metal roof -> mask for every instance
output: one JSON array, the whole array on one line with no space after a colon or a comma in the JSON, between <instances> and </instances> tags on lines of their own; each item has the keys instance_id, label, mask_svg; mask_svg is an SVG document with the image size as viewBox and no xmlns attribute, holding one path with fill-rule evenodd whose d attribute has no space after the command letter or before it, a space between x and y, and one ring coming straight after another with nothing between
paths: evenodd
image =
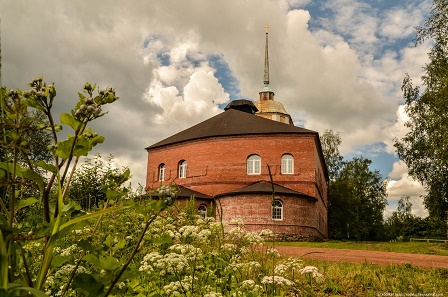
<instances>
[{"instance_id":1,"label":"metal roof","mask_svg":"<svg viewBox=\"0 0 448 297\"><path fill-rule=\"evenodd\" d=\"M317 201L317 198L304 194L282 186L275 183L271 184L270 182L264 181L258 181L242 188L226 193L219 194L215 197L232 196L244 194L272 194L273 187L276 195L300 196L313 200Z\"/></svg>"},{"instance_id":2,"label":"metal roof","mask_svg":"<svg viewBox=\"0 0 448 297\"><path fill-rule=\"evenodd\" d=\"M256 115L230 108L224 112L178 133L152 145L146 148L148 150L177 143L193 140L214 137L248 135L279 134L312 134L318 136L317 132L257 116Z\"/></svg>"},{"instance_id":3,"label":"metal roof","mask_svg":"<svg viewBox=\"0 0 448 297\"><path fill-rule=\"evenodd\" d=\"M186 187L181 185L177 185L178 191L179 189L178 196L178 197L189 198L193 196L196 198L208 199L212 199L212 197L197 191L195 191Z\"/></svg>"}]
</instances>

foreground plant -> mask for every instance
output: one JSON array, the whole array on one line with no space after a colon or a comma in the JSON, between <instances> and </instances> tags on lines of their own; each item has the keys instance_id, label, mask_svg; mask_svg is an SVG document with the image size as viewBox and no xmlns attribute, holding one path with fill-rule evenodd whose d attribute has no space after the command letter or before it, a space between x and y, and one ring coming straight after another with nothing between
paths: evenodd
<instances>
[{"instance_id":1,"label":"foreground plant","mask_svg":"<svg viewBox=\"0 0 448 297\"><path fill-rule=\"evenodd\" d=\"M62 125L56 123L52 112L53 102L56 96L56 90L53 84L47 85L42 78L36 78L28 85L32 88L26 91L0 89L1 116L0 121L0 148L2 153L0 161L0 197L0 296L20 296L21 292L29 292L37 296L46 296L42 291L50 270L55 264L55 249L62 243L61 238L69 231L87 220L109 212L119 210L124 208L109 208L88 214L80 210L79 206L66 200L66 196L73 173L81 156L87 156L94 146L103 142L104 138L87 127L90 122L106 114L102 111L102 107L117 100L114 89L110 88L93 93L97 90L97 85L85 84L83 93L79 93L78 103L70 113L63 113L60 117L61 123L73 130L64 141L59 139L59 133L62 129ZM53 163L41 161L33 161L26 136L38 131L48 131L53 141L49 148L53 157ZM31 241L42 245L40 255L27 253L23 246ZM111 198L125 194L115 189L107 189L107 195ZM44 117L30 117L31 109L43 113ZM33 261L38 261L37 270L29 269ZM129 172L124 172L121 180L129 179ZM35 211L41 214L36 216ZM30 224L31 216L33 224Z\"/></svg>"}]
</instances>

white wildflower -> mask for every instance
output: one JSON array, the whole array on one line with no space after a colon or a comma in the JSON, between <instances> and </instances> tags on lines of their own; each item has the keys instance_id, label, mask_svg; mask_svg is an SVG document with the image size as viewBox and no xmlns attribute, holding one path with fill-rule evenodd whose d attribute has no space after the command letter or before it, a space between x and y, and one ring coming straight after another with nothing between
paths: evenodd
<instances>
[{"instance_id":1,"label":"white wildflower","mask_svg":"<svg viewBox=\"0 0 448 297\"><path fill-rule=\"evenodd\" d=\"M280 255L277 249L273 248L269 248L266 250L266 254L272 257L278 257L276 258L280 257Z\"/></svg>"},{"instance_id":2,"label":"white wildflower","mask_svg":"<svg viewBox=\"0 0 448 297\"><path fill-rule=\"evenodd\" d=\"M263 288L259 285L254 282L256 281L250 280L246 280L242 282L240 288L246 291L253 292L262 292L263 290Z\"/></svg>"},{"instance_id":3,"label":"white wildflower","mask_svg":"<svg viewBox=\"0 0 448 297\"><path fill-rule=\"evenodd\" d=\"M249 232L245 234L244 237L248 242L249 245L260 245L264 243L264 239L257 233L253 232Z\"/></svg>"},{"instance_id":4,"label":"white wildflower","mask_svg":"<svg viewBox=\"0 0 448 297\"><path fill-rule=\"evenodd\" d=\"M226 251L230 252L234 252L236 249L236 245L234 244L227 243L223 245L222 244L221 248Z\"/></svg>"},{"instance_id":5,"label":"white wildflower","mask_svg":"<svg viewBox=\"0 0 448 297\"><path fill-rule=\"evenodd\" d=\"M292 286L293 284L294 283L285 278L280 276L275 275L273 276L266 276L262 279L261 283L264 284L275 284L279 285Z\"/></svg>"},{"instance_id":6,"label":"white wildflower","mask_svg":"<svg viewBox=\"0 0 448 297\"><path fill-rule=\"evenodd\" d=\"M319 279L323 278L323 275L319 273L317 268L313 266L307 266L302 269L300 269L301 274L307 274L312 275L315 279Z\"/></svg>"},{"instance_id":7,"label":"white wildflower","mask_svg":"<svg viewBox=\"0 0 448 297\"><path fill-rule=\"evenodd\" d=\"M300 270L303 266L303 261L297 258L288 258L288 259L282 262L275 266L274 270L275 274L285 276L289 276L293 277L296 273L300 272Z\"/></svg>"},{"instance_id":8,"label":"white wildflower","mask_svg":"<svg viewBox=\"0 0 448 297\"><path fill-rule=\"evenodd\" d=\"M230 224L240 226L244 226L244 223L242 219L240 218L235 218L231 220L230 223Z\"/></svg>"},{"instance_id":9,"label":"white wildflower","mask_svg":"<svg viewBox=\"0 0 448 297\"><path fill-rule=\"evenodd\" d=\"M127 285L123 282L121 282L117 283L118 290L119 289L121 289L125 287Z\"/></svg>"},{"instance_id":10,"label":"white wildflower","mask_svg":"<svg viewBox=\"0 0 448 297\"><path fill-rule=\"evenodd\" d=\"M221 293L217 292L210 292L206 294L205 293L204 297L222 297L223 295Z\"/></svg>"}]
</instances>

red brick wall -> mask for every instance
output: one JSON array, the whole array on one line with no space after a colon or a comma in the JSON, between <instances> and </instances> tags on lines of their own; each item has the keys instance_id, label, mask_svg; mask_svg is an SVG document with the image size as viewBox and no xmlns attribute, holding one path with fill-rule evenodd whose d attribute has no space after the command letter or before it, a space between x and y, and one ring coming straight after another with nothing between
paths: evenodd
<instances>
[{"instance_id":1,"label":"red brick wall","mask_svg":"<svg viewBox=\"0 0 448 297\"><path fill-rule=\"evenodd\" d=\"M166 166L166 180L164 184L168 184L174 180L178 184L185 185L192 189L212 196L218 194L234 190L256 181L269 179L267 164L269 164L275 182L312 196L316 195L316 154L314 136L310 135L291 135L277 136L264 135L262 136L227 137L197 140L151 150L148 153L148 161L146 187L155 187L159 186L158 177L158 166L163 162ZM261 158L262 168L261 175L247 175L246 170L247 157L252 154L258 154ZM294 155L294 175L282 175L280 170L281 156L286 153ZM188 165L187 178L177 179L178 164L179 160L186 160Z\"/></svg>"},{"instance_id":2,"label":"red brick wall","mask_svg":"<svg viewBox=\"0 0 448 297\"><path fill-rule=\"evenodd\" d=\"M308 134L293 134L289 135L254 135L217 137L190 141L148 150L148 161L146 187L151 188L157 187L161 184L158 180L158 166L163 162L166 167L165 180L163 184L168 184L174 181L176 184L183 185L191 189L211 196L232 191L261 180L270 181L267 164L269 164L274 182L301 193L317 198L317 202L307 208L306 214L302 213L305 208L297 209L297 213L300 213L300 222L291 223L291 226L301 226L301 221L310 220L314 223L309 223L310 228L316 228L326 236L327 232L327 185L323 167L323 162L316 146L316 135ZM261 175L247 175L247 159L252 153L261 156ZM287 153L294 157L294 175L281 174L281 156ZM177 178L178 164L181 160L187 160L187 178ZM270 207L268 216L260 209L254 208L253 212L262 215L258 220L265 220L270 219ZM246 217L247 220L255 219L259 215Z\"/></svg>"},{"instance_id":3,"label":"red brick wall","mask_svg":"<svg viewBox=\"0 0 448 297\"><path fill-rule=\"evenodd\" d=\"M271 210L272 196L268 194L261 195L251 194L222 197L218 200L223 210L222 217L223 221L229 223L235 219L241 219L244 223L244 228L250 231L259 231L263 229L269 229L278 234L286 234L290 237L294 236L298 239L303 238L307 239L316 237L321 238L325 238L328 236L326 228L322 225L327 223L319 218L326 217L326 211L320 213L319 203L310 199L304 197L288 196L276 196L283 203L283 220L271 220ZM229 225L226 229L229 230L233 225Z\"/></svg>"}]
</instances>

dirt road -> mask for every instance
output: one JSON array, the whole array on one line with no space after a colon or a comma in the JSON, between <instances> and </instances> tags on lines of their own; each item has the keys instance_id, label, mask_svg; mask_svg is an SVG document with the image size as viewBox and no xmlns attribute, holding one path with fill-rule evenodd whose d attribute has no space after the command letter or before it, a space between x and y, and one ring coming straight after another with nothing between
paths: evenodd
<instances>
[{"instance_id":1,"label":"dirt road","mask_svg":"<svg viewBox=\"0 0 448 297\"><path fill-rule=\"evenodd\" d=\"M391 263L396 264L410 264L413 266L428 268L448 268L448 256L429 255L421 254L413 254L389 252L385 252L361 250L335 249L321 248L309 248L285 246L275 246L281 255L291 257L300 257L308 259L322 260L332 262L346 262L355 263L366 262L376 264L381 264L386 265Z\"/></svg>"}]
</instances>

